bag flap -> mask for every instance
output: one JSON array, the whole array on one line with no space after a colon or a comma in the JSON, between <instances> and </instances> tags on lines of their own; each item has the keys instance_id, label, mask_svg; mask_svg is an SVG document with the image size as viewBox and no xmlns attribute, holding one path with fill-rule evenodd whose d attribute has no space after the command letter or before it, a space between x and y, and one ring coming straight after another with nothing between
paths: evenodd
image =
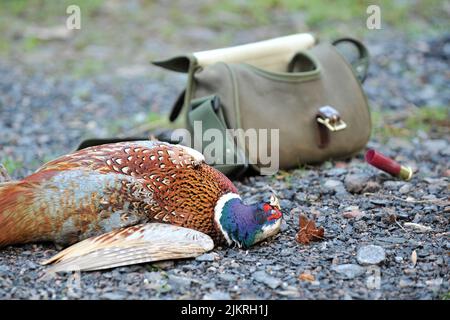
<instances>
[{"instance_id":1,"label":"bag flap","mask_svg":"<svg viewBox=\"0 0 450 320\"><path fill-rule=\"evenodd\" d=\"M275 71L285 71L287 64L298 51L310 48L315 44L315 38L310 33L300 33L247 44L224 48L197 52L191 54L178 56L165 60L152 61L153 64L170 70L181 72L188 72L193 63L201 67L205 67L218 62L235 63L248 63L264 69Z\"/></svg>"},{"instance_id":2,"label":"bag flap","mask_svg":"<svg viewBox=\"0 0 450 320\"><path fill-rule=\"evenodd\" d=\"M151 63L157 66L170 70L183 73L187 73L190 69L192 65L196 64L196 59L193 55L187 54L189 55L182 55L163 60L159 60L151 61Z\"/></svg>"}]
</instances>

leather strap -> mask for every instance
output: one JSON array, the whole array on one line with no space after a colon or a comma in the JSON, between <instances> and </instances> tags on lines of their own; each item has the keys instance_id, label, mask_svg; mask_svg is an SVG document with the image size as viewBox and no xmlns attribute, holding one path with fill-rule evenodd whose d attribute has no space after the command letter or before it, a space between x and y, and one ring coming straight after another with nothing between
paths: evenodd
<instances>
[{"instance_id":1,"label":"leather strap","mask_svg":"<svg viewBox=\"0 0 450 320\"><path fill-rule=\"evenodd\" d=\"M174 122L178 117L184 105L186 90L183 90L177 98L173 106L169 116L169 120L172 122Z\"/></svg>"},{"instance_id":2,"label":"leather strap","mask_svg":"<svg viewBox=\"0 0 450 320\"><path fill-rule=\"evenodd\" d=\"M340 115L338 111L334 108L328 105L326 106L322 106L318 111L316 118L319 133L319 137L318 148L325 148L330 142L330 132L334 132L342 130L347 127L346 123L342 120Z\"/></svg>"}]
</instances>

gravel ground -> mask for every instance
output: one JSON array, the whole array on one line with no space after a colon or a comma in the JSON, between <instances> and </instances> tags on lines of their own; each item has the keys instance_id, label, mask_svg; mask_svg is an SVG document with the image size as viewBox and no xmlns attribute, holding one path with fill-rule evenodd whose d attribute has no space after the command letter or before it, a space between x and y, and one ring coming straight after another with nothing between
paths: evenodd
<instances>
[{"instance_id":1,"label":"gravel ground","mask_svg":"<svg viewBox=\"0 0 450 320\"><path fill-rule=\"evenodd\" d=\"M38 263L58 252L53 244L34 244L4 248L0 255L0 299L302 299L441 299L449 293L449 175L450 142L448 134L420 131L413 139L392 138L385 141L376 135L368 145L411 166L417 171L410 182L398 181L364 164L362 154L348 162L333 162L283 173L275 177L251 177L235 182L248 202L255 202L261 198L269 185L279 193L285 218L281 233L274 238L246 251L236 248L219 248L196 259L118 268L104 272L83 273L80 279L76 276L60 275L50 279L42 279L44 268ZM92 136L108 137L112 134L123 133L145 122L147 110L164 113L182 85L182 79L172 74L166 76L97 77L76 80L66 77L53 78L44 72L26 73L21 66L0 61L0 154L4 162L14 164L13 178L20 178L30 173L45 161L73 150L82 138ZM450 43L448 35L429 40L409 40L384 36L367 38L373 57L372 64L365 88L374 111L396 110L399 115L398 123L403 123L411 111L423 105L448 106L450 100L448 64ZM301 246L295 240L300 213L305 213L325 229L326 240ZM407 225L407 221L425 226L425 231Z\"/></svg>"}]
</instances>

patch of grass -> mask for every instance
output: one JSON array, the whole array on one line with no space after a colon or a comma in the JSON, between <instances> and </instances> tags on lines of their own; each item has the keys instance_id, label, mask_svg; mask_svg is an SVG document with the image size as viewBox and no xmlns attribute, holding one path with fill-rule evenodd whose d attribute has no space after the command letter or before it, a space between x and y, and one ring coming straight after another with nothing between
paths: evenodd
<instances>
[{"instance_id":1,"label":"patch of grass","mask_svg":"<svg viewBox=\"0 0 450 320\"><path fill-rule=\"evenodd\" d=\"M10 175L13 175L15 171L20 169L23 168L23 162L11 159L10 157L4 157L6 158L2 158L0 161L4 166L7 171Z\"/></svg>"},{"instance_id":2,"label":"patch of grass","mask_svg":"<svg viewBox=\"0 0 450 320\"><path fill-rule=\"evenodd\" d=\"M276 174L272 175L271 178L272 183L273 183L278 180L283 180L289 188L292 184L293 174L287 171L283 170L279 170Z\"/></svg>"},{"instance_id":3,"label":"patch of grass","mask_svg":"<svg viewBox=\"0 0 450 320\"><path fill-rule=\"evenodd\" d=\"M8 55L11 49L11 47L8 41L2 41L0 37L0 54L4 55Z\"/></svg>"},{"instance_id":4,"label":"patch of grass","mask_svg":"<svg viewBox=\"0 0 450 320\"><path fill-rule=\"evenodd\" d=\"M150 263L149 264L145 264L145 267L148 272L158 272L162 270L161 268Z\"/></svg>"},{"instance_id":5,"label":"patch of grass","mask_svg":"<svg viewBox=\"0 0 450 320\"><path fill-rule=\"evenodd\" d=\"M218 3L208 3L203 5L202 12L208 24L212 27L223 26L217 19L211 19L207 17L216 17L219 12L226 12L238 15L243 18L235 21L237 27L248 27L271 23L274 10L282 12L301 12L305 14L307 27L330 37L344 32L359 33L364 33L372 31L366 28L366 20L368 16L366 10L369 5L376 5L380 6L382 29L384 23L404 31L409 31L414 34L423 30L423 22L430 22L431 18L441 17L445 25L432 25L432 27L444 30L448 29L448 25L443 1L437 0L408 2L408 1L374 0L326 0L320 1L298 0L267 0L251 1L225 0ZM355 29L355 25L360 26Z\"/></svg>"},{"instance_id":6,"label":"patch of grass","mask_svg":"<svg viewBox=\"0 0 450 320\"><path fill-rule=\"evenodd\" d=\"M30 5L29 1L25 0L4 0L0 2L0 12L8 13L10 15L19 16L23 16L27 10L29 10Z\"/></svg>"},{"instance_id":7,"label":"patch of grass","mask_svg":"<svg viewBox=\"0 0 450 320\"><path fill-rule=\"evenodd\" d=\"M431 131L433 129L439 129L439 127L450 127L450 122L449 118L450 109L446 107L430 107L423 107L417 110L417 113L408 118L405 123L405 127L409 129L414 131L421 130L427 132Z\"/></svg>"},{"instance_id":8,"label":"patch of grass","mask_svg":"<svg viewBox=\"0 0 450 320\"><path fill-rule=\"evenodd\" d=\"M26 52L31 52L37 49L43 42L35 38L25 35L24 30L32 26L46 27L58 25L64 25L68 15L65 11L69 5L79 5L81 12L82 30L87 29L99 12L104 0L61 0L57 1L39 0L27 1L29 0L2 0L0 3L0 28L2 31L0 34L0 54L4 55L8 55L13 52L12 48L16 42L20 50Z\"/></svg>"},{"instance_id":9,"label":"patch of grass","mask_svg":"<svg viewBox=\"0 0 450 320\"><path fill-rule=\"evenodd\" d=\"M61 0L57 1L39 0L30 1L28 0L2 0L0 3L0 11L2 15L13 16L25 19L29 23L49 24L59 22L61 17L66 17L66 10L69 5L77 5L80 7L82 16L91 17L96 15L104 2L104 0Z\"/></svg>"},{"instance_id":10,"label":"patch of grass","mask_svg":"<svg viewBox=\"0 0 450 320\"><path fill-rule=\"evenodd\" d=\"M450 291L448 292L442 296L442 300L450 300Z\"/></svg>"},{"instance_id":11,"label":"patch of grass","mask_svg":"<svg viewBox=\"0 0 450 320\"><path fill-rule=\"evenodd\" d=\"M160 120L165 119L165 116L163 116L159 113L150 111L147 115L146 117L146 121L150 123L155 122L162 121Z\"/></svg>"},{"instance_id":12,"label":"patch of grass","mask_svg":"<svg viewBox=\"0 0 450 320\"><path fill-rule=\"evenodd\" d=\"M372 135L385 142L391 137L398 137L409 138L417 134L418 131L423 131L430 134L431 133L441 136L449 133L450 129L450 112L448 107L424 106L413 111L405 117L398 118L398 112L392 111L374 111L371 113L372 121Z\"/></svg>"},{"instance_id":13,"label":"patch of grass","mask_svg":"<svg viewBox=\"0 0 450 320\"><path fill-rule=\"evenodd\" d=\"M105 63L102 61L97 60L93 59L85 59L77 61L72 65L72 75L78 78L89 77L87 76L92 76L101 72L105 69Z\"/></svg>"},{"instance_id":14,"label":"patch of grass","mask_svg":"<svg viewBox=\"0 0 450 320\"><path fill-rule=\"evenodd\" d=\"M24 51L28 52L32 51L37 47L38 47L41 42L40 40L34 37L25 37L22 42L22 46Z\"/></svg>"}]
</instances>

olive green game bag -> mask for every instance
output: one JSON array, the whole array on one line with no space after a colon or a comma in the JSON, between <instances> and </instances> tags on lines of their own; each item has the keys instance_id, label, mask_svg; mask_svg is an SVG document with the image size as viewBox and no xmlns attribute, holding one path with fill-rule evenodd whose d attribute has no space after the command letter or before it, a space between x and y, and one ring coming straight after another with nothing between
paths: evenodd
<instances>
[{"instance_id":1,"label":"olive green game bag","mask_svg":"<svg viewBox=\"0 0 450 320\"><path fill-rule=\"evenodd\" d=\"M236 176L251 166L261 173L266 163L257 156L249 159L250 143L244 138L238 139L226 129L242 129L240 135L248 129L279 129L279 169L297 168L300 164L318 163L332 159L347 158L361 150L367 144L371 131L371 120L367 100L361 86L366 76L368 65L368 53L366 47L355 39L343 38L330 43L318 43L311 34L302 33L234 47L192 53L153 63L158 66L175 71L187 73L187 86L174 104L170 117L170 121L181 120L194 136L194 140L205 138L195 132L195 122L201 123L203 131L213 128L223 132L223 137L236 147L228 148L223 153L232 152L237 161L231 163L211 157L206 161L226 174ZM271 137L267 134L269 154L271 150ZM206 144L202 143L199 151L203 153Z\"/></svg>"}]
</instances>

